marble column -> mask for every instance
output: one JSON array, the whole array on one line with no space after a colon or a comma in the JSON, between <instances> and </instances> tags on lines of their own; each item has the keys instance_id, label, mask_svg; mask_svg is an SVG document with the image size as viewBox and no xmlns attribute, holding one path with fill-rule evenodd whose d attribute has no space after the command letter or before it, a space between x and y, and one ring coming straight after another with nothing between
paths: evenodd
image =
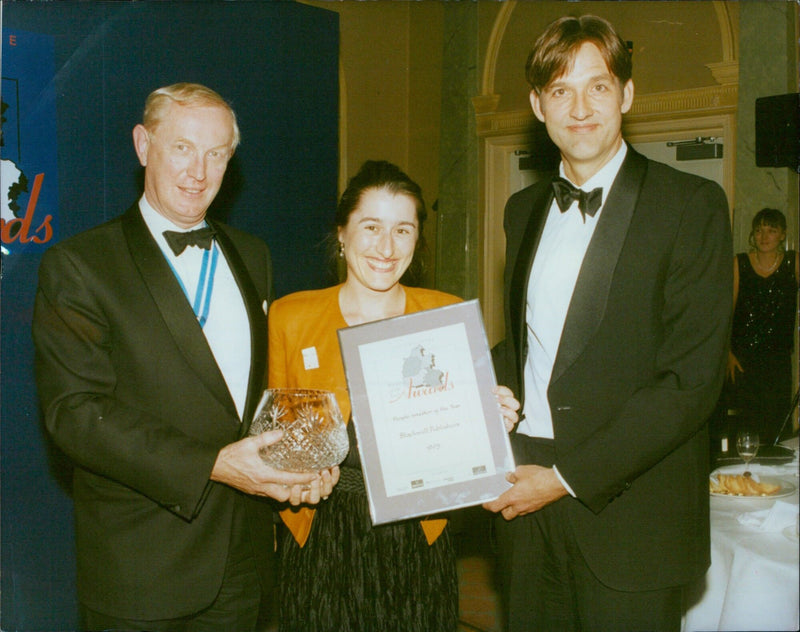
<instances>
[{"instance_id":1,"label":"marble column","mask_svg":"<svg viewBox=\"0 0 800 632\"><path fill-rule=\"evenodd\" d=\"M478 19L477 2L452 2L445 5L444 18L440 155L440 174L439 197L436 207L437 235L435 266L435 287L467 299L476 298L478 291L478 248L477 240L478 218L478 146L472 97L478 93Z\"/></svg>"},{"instance_id":2,"label":"marble column","mask_svg":"<svg viewBox=\"0 0 800 632\"><path fill-rule=\"evenodd\" d=\"M796 92L798 88L797 47L797 27L798 5L790 1L760 0L740 3L739 74L736 156L735 206L733 219L734 247L737 252L746 250L752 217L763 207L774 207L785 213L788 227L787 243L790 248L798 249L798 174L787 167L756 167L755 102L757 98Z\"/></svg>"}]
</instances>

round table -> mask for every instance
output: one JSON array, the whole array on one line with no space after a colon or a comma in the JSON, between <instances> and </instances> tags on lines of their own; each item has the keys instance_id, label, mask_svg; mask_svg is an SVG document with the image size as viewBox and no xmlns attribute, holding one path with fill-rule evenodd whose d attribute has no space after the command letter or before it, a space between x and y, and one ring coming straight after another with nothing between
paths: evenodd
<instances>
[{"instance_id":1,"label":"round table","mask_svg":"<svg viewBox=\"0 0 800 632\"><path fill-rule=\"evenodd\" d=\"M750 470L755 476L772 478L782 483L781 496L748 498L710 495L711 536L711 565L705 577L688 591L683 626L684 632L719 630L798 630L800 626L800 566L798 536L798 454L795 448L794 462L778 465L752 464ZM735 465L714 470L725 473L743 473L744 465Z\"/></svg>"}]
</instances>

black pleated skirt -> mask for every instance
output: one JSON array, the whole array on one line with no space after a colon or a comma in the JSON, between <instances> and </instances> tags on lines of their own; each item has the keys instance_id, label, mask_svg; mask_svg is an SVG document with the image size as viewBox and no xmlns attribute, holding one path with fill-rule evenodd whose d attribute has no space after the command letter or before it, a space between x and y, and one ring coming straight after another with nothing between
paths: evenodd
<instances>
[{"instance_id":1,"label":"black pleated skirt","mask_svg":"<svg viewBox=\"0 0 800 632\"><path fill-rule=\"evenodd\" d=\"M310 535L304 547L300 548L289 531L284 528L280 541L281 564L279 594L281 632L453 632L457 629L458 611L458 586L455 555L448 529L430 546L417 519L372 527L365 493L348 491L341 485L336 487L328 499L318 505Z\"/></svg>"}]
</instances>

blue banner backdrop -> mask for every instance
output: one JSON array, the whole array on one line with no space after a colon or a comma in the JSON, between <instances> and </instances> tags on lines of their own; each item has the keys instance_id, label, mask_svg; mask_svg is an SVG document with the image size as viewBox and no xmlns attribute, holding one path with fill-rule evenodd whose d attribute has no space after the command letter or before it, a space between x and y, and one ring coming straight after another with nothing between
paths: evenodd
<instances>
[{"instance_id":1,"label":"blue banner backdrop","mask_svg":"<svg viewBox=\"0 0 800 632\"><path fill-rule=\"evenodd\" d=\"M42 429L33 376L33 352L29 328L41 252L54 242L120 214L141 195L141 171L132 146L131 130L140 120L144 100L151 90L180 80L208 84L232 102L244 137L211 214L265 239L273 251L278 294L330 284L322 241L332 226L337 194L338 150L338 14L292 2L6 2L2 14L2 208L2 284L0 288L0 434L0 529L2 534L0 628L5 631L71 631L77 626L69 462L49 443Z\"/></svg>"}]
</instances>

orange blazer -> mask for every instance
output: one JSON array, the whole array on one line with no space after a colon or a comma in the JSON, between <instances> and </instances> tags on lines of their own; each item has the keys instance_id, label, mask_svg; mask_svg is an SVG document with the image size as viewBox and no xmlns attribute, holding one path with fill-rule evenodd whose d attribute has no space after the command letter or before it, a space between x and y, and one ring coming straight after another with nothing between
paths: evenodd
<instances>
[{"instance_id":1,"label":"orange blazer","mask_svg":"<svg viewBox=\"0 0 800 632\"><path fill-rule=\"evenodd\" d=\"M340 285L319 290L303 291L288 295L272 303L268 315L269 337L268 386L272 388L312 388L332 391L335 395L344 419L349 421L351 408L336 330L348 327L340 310L338 301ZM456 296L424 288L404 287L406 294L406 314L452 304L461 300ZM312 507L302 506L281 511L280 516L302 548L309 536L315 511ZM421 520L421 526L430 545L437 539L446 526L446 519Z\"/></svg>"}]
</instances>

